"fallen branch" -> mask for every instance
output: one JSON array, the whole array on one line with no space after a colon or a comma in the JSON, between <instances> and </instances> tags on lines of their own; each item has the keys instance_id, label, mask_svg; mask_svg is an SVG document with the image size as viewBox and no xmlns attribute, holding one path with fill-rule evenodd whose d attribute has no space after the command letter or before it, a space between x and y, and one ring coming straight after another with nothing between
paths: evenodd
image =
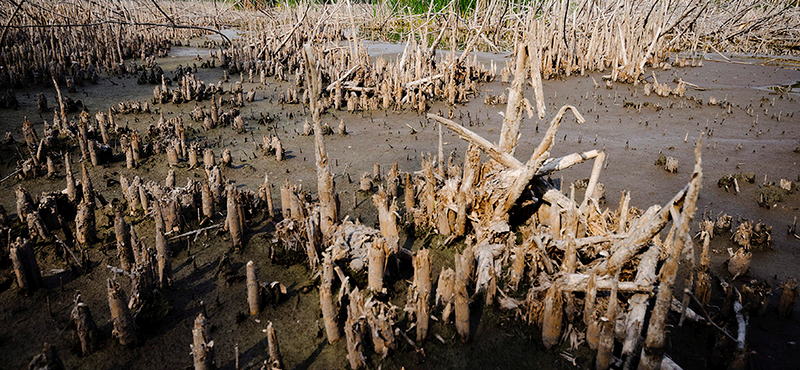
<instances>
[{"instance_id":1,"label":"fallen branch","mask_svg":"<svg viewBox=\"0 0 800 370\"><path fill-rule=\"evenodd\" d=\"M436 75L409 82L405 84L405 88L408 89L412 88L415 86L422 84L428 83L442 78L445 77L444 74L438 74Z\"/></svg>"},{"instance_id":2,"label":"fallen branch","mask_svg":"<svg viewBox=\"0 0 800 370\"><path fill-rule=\"evenodd\" d=\"M327 86L325 90L329 92L330 91L334 88L337 83L341 83L342 82L354 72L359 66L360 65L356 65L349 70L338 79Z\"/></svg>"},{"instance_id":3,"label":"fallen branch","mask_svg":"<svg viewBox=\"0 0 800 370\"><path fill-rule=\"evenodd\" d=\"M208 230L221 227L223 225L221 224L217 224L195 230L191 231L172 237L169 241L171 242L187 236L194 235L198 235L202 232Z\"/></svg>"},{"instance_id":4,"label":"fallen branch","mask_svg":"<svg viewBox=\"0 0 800 370\"><path fill-rule=\"evenodd\" d=\"M504 214L508 213L515 204L539 169L544 161L549 155L549 151L553 144L557 131L560 126L562 118L568 109L572 111L579 123L586 122L574 106L564 105L552 120L548 129L544 137L539 144L524 167L521 174L517 176L508 191L505 201L495 211L495 217L499 217Z\"/></svg>"},{"instance_id":5,"label":"fallen branch","mask_svg":"<svg viewBox=\"0 0 800 370\"><path fill-rule=\"evenodd\" d=\"M60 244L65 248L75 261L80 268L83 268L83 266L79 260L75 255L72 250L68 245L59 238L56 236L54 236L56 240L56 242Z\"/></svg>"},{"instance_id":6,"label":"fallen branch","mask_svg":"<svg viewBox=\"0 0 800 370\"><path fill-rule=\"evenodd\" d=\"M518 169L523 167L522 163L511 155L501 150L496 146L487 140L453 121L431 113L427 113L427 118L435 120L443 125L453 131L463 139L478 146L491 158L505 166L512 169Z\"/></svg>"},{"instance_id":7,"label":"fallen branch","mask_svg":"<svg viewBox=\"0 0 800 370\"><path fill-rule=\"evenodd\" d=\"M659 233L671 218L669 210L684 198L689 187L687 184L683 189L678 192L663 208L659 209L654 218L649 220L635 229L629 232L628 237L616 243L612 247L613 254L605 261L601 263L594 268L594 272L599 275L607 274L618 269L637 254L646 244L650 242L655 235Z\"/></svg>"},{"instance_id":8,"label":"fallen branch","mask_svg":"<svg viewBox=\"0 0 800 370\"><path fill-rule=\"evenodd\" d=\"M597 150L592 150L581 153L574 153L561 157L547 160L537 171L535 176L544 176L556 171L559 171L581 163L587 160L592 159L598 156L600 152Z\"/></svg>"},{"instance_id":9,"label":"fallen branch","mask_svg":"<svg viewBox=\"0 0 800 370\"><path fill-rule=\"evenodd\" d=\"M733 341L737 341L737 339L730 334L724 329L715 323L711 320L710 316L703 306L703 305L693 293L689 292L687 293L695 302L700 308L700 312L707 322L718 330L723 334Z\"/></svg>"},{"instance_id":10,"label":"fallen branch","mask_svg":"<svg viewBox=\"0 0 800 370\"><path fill-rule=\"evenodd\" d=\"M573 274L566 274L559 278L556 283L563 292L581 292L586 291L590 277L590 275L586 274L575 273ZM639 293L649 293L653 291L653 286L649 284L645 284L634 282L619 282L618 291L626 293L632 292ZM595 286L597 290L605 290L610 291L613 286L613 278L598 278L595 279Z\"/></svg>"},{"instance_id":11,"label":"fallen branch","mask_svg":"<svg viewBox=\"0 0 800 370\"><path fill-rule=\"evenodd\" d=\"M1 180L0 179L0 184L4 182L8 179L16 175L21 172L21 169L18 169Z\"/></svg>"}]
</instances>

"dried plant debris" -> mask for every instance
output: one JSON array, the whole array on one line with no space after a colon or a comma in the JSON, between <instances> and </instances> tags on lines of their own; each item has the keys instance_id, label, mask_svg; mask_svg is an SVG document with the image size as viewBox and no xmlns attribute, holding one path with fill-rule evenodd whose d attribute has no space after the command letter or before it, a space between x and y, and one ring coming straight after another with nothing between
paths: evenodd
<instances>
[{"instance_id":1,"label":"dried plant debris","mask_svg":"<svg viewBox=\"0 0 800 370\"><path fill-rule=\"evenodd\" d=\"M572 364L586 357L583 344L596 352L596 369L677 367L665 353L676 309L686 319L711 322L721 333L733 366L746 360L746 315L769 315L770 284L747 275L754 253L772 249L772 226L722 214L694 220L704 174L702 134L691 159L661 154L655 163L684 184L674 189L665 203L637 209L626 191L610 209L602 177L611 153L602 148L559 155L560 125L584 124L587 112L600 121L599 108L565 105L554 111L546 104L543 79L595 72L593 94L604 92L625 110L664 115L675 105L701 107L703 100L686 92L704 88L683 80L659 81L654 71L699 66L698 43L717 52L774 52L792 44L785 28L800 16L796 7L757 1L697 4L690 1L620 5L606 0L587 7L549 0L536 10L495 1L475 3L471 12L459 12L455 3L436 10L433 18L392 8L391 3L288 4L263 10L249 3L134 1L109 9L106 2L29 0L0 5L9 16L0 44L7 52L0 61L0 108L25 110L6 136L12 193L16 214L0 213L0 245L8 252L6 290L16 282L25 304L46 305L56 322L58 309L69 307L73 346L86 365L99 350L129 355L142 342L148 351L167 327L184 327L195 369L216 369L215 349L235 348L235 359L224 367L281 369L298 366L294 339L313 331L330 346L344 337L346 343L326 349L354 369L380 367L379 359L414 352L415 359L424 360L432 337L441 342L483 340L475 324L487 310L502 309L502 321L518 319L539 328L534 338ZM359 155L364 119L376 133L396 122L378 122L391 116L420 118L401 127L421 142L436 128L440 144L435 155L416 152L393 164L363 158L354 165L325 146ZM732 277L721 314L709 319L706 306L716 298L710 239L729 232L732 245L725 267ZM252 325L262 325L266 338L266 353L240 355L237 343L215 343L213 339L231 340L231 330L218 330L231 321L239 323L242 343L253 341ZM776 184L761 184L756 194L760 206L772 208L792 195L798 183L783 178ZM529 143L521 124L550 116L546 130L525 159L518 156ZM791 316L798 292L794 278L780 282L779 316ZM86 84L125 91L125 99L99 107ZM372 41L405 35L397 56L373 55ZM488 136L482 109L505 105L498 137ZM30 368L65 368L53 346L46 344ZM738 193L742 184L756 182L754 173L722 176L717 186ZM50 301L56 279L65 291L79 284L83 294L70 294L67 306ZM204 53L175 62L164 57L177 45L191 45ZM588 177L557 182L557 172L588 162ZM706 108L732 115L733 103L710 96ZM511 52L503 66L478 54L486 50ZM288 319L299 325L310 311L317 326L286 332ZM465 140L466 152L446 152L452 134ZM682 301L676 283L682 266L690 266ZM618 83L632 83L631 96L617 103ZM702 239L703 249L696 269L691 234ZM481 114L460 108L482 95ZM777 121L794 113L770 110ZM14 89L25 86L40 89L25 95ZM386 143L393 148L395 129L391 128ZM144 95L128 90L134 79ZM342 202L364 221L344 213ZM235 300L218 294L235 288ZM120 343L110 350L103 337ZM41 24L55 15L58 24ZM306 174L317 175L309 187Z\"/></svg>"}]
</instances>

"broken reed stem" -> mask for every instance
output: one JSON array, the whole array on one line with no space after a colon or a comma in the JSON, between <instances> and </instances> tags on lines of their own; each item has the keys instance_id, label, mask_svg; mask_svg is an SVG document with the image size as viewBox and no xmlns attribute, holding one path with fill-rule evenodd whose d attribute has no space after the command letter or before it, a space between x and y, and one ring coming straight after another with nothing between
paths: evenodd
<instances>
[{"instance_id":1,"label":"broken reed stem","mask_svg":"<svg viewBox=\"0 0 800 370\"><path fill-rule=\"evenodd\" d=\"M418 343L424 341L427 335L429 318L429 305L432 286L431 279L431 258L429 249L420 249L414 257L413 263L414 271L414 286L416 290L416 303L415 307L416 323L416 339Z\"/></svg>"},{"instance_id":2,"label":"broken reed stem","mask_svg":"<svg viewBox=\"0 0 800 370\"><path fill-rule=\"evenodd\" d=\"M135 262L135 259L131 243L130 224L129 226L123 217L121 208L115 208L115 220L114 227L117 244L117 251L121 269L125 271L130 272L134 266Z\"/></svg>"},{"instance_id":3,"label":"broken reed stem","mask_svg":"<svg viewBox=\"0 0 800 370\"><path fill-rule=\"evenodd\" d=\"M378 211L379 224L381 233L386 243L387 253L396 253L399 249L399 232L396 219L397 205L393 198L390 206L388 196L383 186L379 186L379 189L377 193L373 195L373 201Z\"/></svg>"},{"instance_id":4,"label":"broken reed stem","mask_svg":"<svg viewBox=\"0 0 800 370\"><path fill-rule=\"evenodd\" d=\"M455 323L457 331L461 338L462 342L466 342L469 338L470 331L469 322L470 311L469 310L469 297L467 291L467 285L470 273L467 266L472 264L468 262L471 257L465 251L464 255L455 254L455 265L456 269L455 274L455 298L454 302L455 310Z\"/></svg>"},{"instance_id":5,"label":"broken reed stem","mask_svg":"<svg viewBox=\"0 0 800 370\"><path fill-rule=\"evenodd\" d=\"M513 155L519 134L519 129L523 118L524 106L525 103L523 93L525 82L529 74L528 49L527 44L521 43L517 45L516 64L515 62L516 70L514 80L508 94L508 100L501 130L500 139L498 146L502 151Z\"/></svg>"},{"instance_id":6,"label":"broken reed stem","mask_svg":"<svg viewBox=\"0 0 800 370\"><path fill-rule=\"evenodd\" d=\"M641 334L644 327L650 294L644 293L633 294L628 303L629 308L626 318L625 337L621 357L625 363L627 369L631 366L634 359L634 352L640 345L642 337ZM653 244L642 255L637 271L635 282L641 284L653 284L657 279L656 270L661 250L660 246Z\"/></svg>"},{"instance_id":7,"label":"broken reed stem","mask_svg":"<svg viewBox=\"0 0 800 370\"><path fill-rule=\"evenodd\" d=\"M652 369L658 369L663 357L663 349L666 335L665 328L667 315L673 296L672 290L677 273L678 263L685 243L692 243L689 233L690 225L696 209L696 203L702 183L702 172L701 151L703 139L701 134L695 149L695 168L689 183L679 222L671 239L667 241L669 255L663 266L660 275L661 279L655 305L652 312L645 342L640 359L639 369L645 370ZM669 206L675 213L673 206Z\"/></svg>"},{"instance_id":8,"label":"broken reed stem","mask_svg":"<svg viewBox=\"0 0 800 370\"><path fill-rule=\"evenodd\" d=\"M201 312L194 321L192 332L193 343L190 345L193 357L194 369L197 370L212 370L216 369L214 361L214 341L210 339L210 330L211 326L208 322L204 314Z\"/></svg>"},{"instance_id":9,"label":"broken reed stem","mask_svg":"<svg viewBox=\"0 0 800 370\"><path fill-rule=\"evenodd\" d=\"M29 240L18 238L10 248L10 255L17 282L20 290L28 294L43 286L43 281L40 269L35 257L34 251Z\"/></svg>"},{"instance_id":10,"label":"broken reed stem","mask_svg":"<svg viewBox=\"0 0 800 370\"><path fill-rule=\"evenodd\" d=\"M158 284L162 289L171 286L171 265L169 245L164 233L166 227L162 215L160 203L159 201L154 202L155 214L155 239L157 256Z\"/></svg>"},{"instance_id":11,"label":"broken reed stem","mask_svg":"<svg viewBox=\"0 0 800 370\"><path fill-rule=\"evenodd\" d=\"M368 287L375 292L381 292L383 289L383 280L385 272L387 252L386 251L387 246L386 242L383 238L379 238L370 244L368 252L368 260L369 264L368 269Z\"/></svg>"},{"instance_id":12,"label":"broken reed stem","mask_svg":"<svg viewBox=\"0 0 800 370\"><path fill-rule=\"evenodd\" d=\"M614 279L614 283L609 298L609 302L605 316L602 320L602 326L600 334L600 338L596 360L596 370L603 370L608 369L612 361L615 336L614 338L617 313L617 299L619 276L617 272Z\"/></svg>"},{"instance_id":13,"label":"broken reed stem","mask_svg":"<svg viewBox=\"0 0 800 370\"><path fill-rule=\"evenodd\" d=\"M330 255L323 253L323 267L319 291L320 297L320 304L322 312L325 329L329 344L333 344L340 339L340 334L337 319L337 312L335 308L332 296L332 288L334 269Z\"/></svg>"},{"instance_id":14,"label":"broken reed stem","mask_svg":"<svg viewBox=\"0 0 800 370\"><path fill-rule=\"evenodd\" d=\"M135 345L136 341L136 335L134 321L127 304L127 300L124 292L114 280L108 279L107 287L108 301L113 323L113 327L112 336L118 339L120 345L127 346Z\"/></svg>"},{"instance_id":15,"label":"broken reed stem","mask_svg":"<svg viewBox=\"0 0 800 370\"><path fill-rule=\"evenodd\" d=\"M71 325L74 325L75 331L75 336L79 345L81 355L85 356L93 352L97 345L98 337L97 328L88 306L82 301L80 293L78 293L75 299L75 303L70 317Z\"/></svg>"},{"instance_id":16,"label":"broken reed stem","mask_svg":"<svg viewBox=\"0 0 800 370\"><path fill-rule=\"evenodd\" d=\"M241 249L242 247L243 221L240 216L238 200L237 197L238 193L234 185L228 185L227 194L227 209L226 224L230 233L232 248L237 251Z\"/></svg>"},{"instance_id":17,"label":"broken reed stem","mask_svg":"<svg viewBox=\"0 0 800 370\"><path fill-rule=\"evenodd\" d=\"M320 225L324 240L330 240L338 223L338 214L337 197L335 186L323 137L322 128L316 121L314 125L315 147L317 174L318 191L320 206Z\"/></svg>"},{"instance_id":18,"label":"broken reed stem","mask_svg":"<svg viewBox=\"0 0 800 370\"><path fill-rule=\"evenodd\" d=\"M279 370L284 368L283 363L282 356L280 352L280 349L273 325L274 324L270 321L268 325L266 330L267 334L269 360L269 368L272 370Z\"/></svg>"},{"instance_id":19,"label":"broken reed stem","mask_svg":"<svg viewBox=\"0 0 800 370\"><path fill-rule=\"evenodd\" d=\"M252 260L247 262L246 267L246 275L247 297L249 311L250 315L256 315L260 313L259 284L257 277L255 264Z\"/></svg>"},{"instance_id":20,"label":"broken reed stem","mask_svg":"<svg viewBox=\"0 0 800 370\"><path fill-rule=\"evenodd\" d=\"M695 295L703 305L707 305L710 302L712 278L709 272L710 264L709 250L710 240L710 235L706 232L702 232L703 246L700 262L697 273L697 282L695 288Z\"/></svg>"},{"instance_id":21,"label":"broken reed stem","mask_svg":"<svg viewBox=\"0 0 800 370\"><path fill-rule=\"evenodd\" d=\"M594 163L592 172L589 179L588 185L587 185L583 200L580 207L581 209L585 209L589 204L590 199L597 201L599 201L595 195L595 190L597 186L600 173L604 164L605 156L605 152L600 152L596 158Z\"/></svg>"},{"instance_id":22,"label":"broken reed stem","mask_svg":"<svg viewBox=\"0 0 800 370\"><path fill-rule=\"evenodd\" d=\"M557 283L553 283L547 291L544 301L544 307L542 323L542 340L545 348L549 349L556 345L560 339L561 335L563 311L562 309L563 301L562 292Z\"/></svg>"},{"instance_id":23,"label":"broken reed stem","mask_svg":"<svg viewBox=\"0 0 800 370\"><path fill-rule=\"evenodd\" d=\"M467 149L465 156L464 171L459 190L457 194L457 200L458 208L454 232L455 236L463 236L466 231L467 215L474 196L472 195L473 189L473 185L480 169L481 152L478 146L471 144Z\"/></svg>"}]
</instances>

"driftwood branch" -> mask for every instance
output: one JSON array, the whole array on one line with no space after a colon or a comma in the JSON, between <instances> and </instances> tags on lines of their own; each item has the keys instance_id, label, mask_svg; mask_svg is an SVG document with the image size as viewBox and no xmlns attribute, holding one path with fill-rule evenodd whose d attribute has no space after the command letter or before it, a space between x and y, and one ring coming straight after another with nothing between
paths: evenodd
<instances>
[{"instance_id":1,"label":"driftwood branch","mask_svg":"<svg viewBox=\"0 0 800 370\"><path fill-rule=\"evenodd\" d=\"M588 274L573 273L571 274L566 274L559 278L556 283L563 292L582 292L587 290L590 277ZM627 293L631 292L640 293L649 293L653 291L653 287L651 284L635 282L619 282L618 291ZM605 290L610 291L614 283L614 278L595 278L595 286L597 290Z\"/></svg>"},{"instance_id":2,"label":"driftwood branch","mask_svg":"<svg viewBox=\"0 0 800 370\"><path fill-rule=\"evenodd\" d=\"M344 74L338 79L327 86L325 90L329 92L334 88L337 83L341 83L353 73L359 66L360 65L355 65L357 66L354 66Z\"/></svg>"},{"instance_id":3,"label":"driftwood branch","mask_svg":"<svg viewBox=\"0 0 800 370\"><path fill-rule=\"evenodd\" d=\"M463 139L477 146L493 159L505 166L512 169L517 169L523 167L522 163L510 154L503 151L495 145L475 133L451 120L445 118L428 112L427 117L435 120L453 131Z\"/></svg>"}]
</instances>

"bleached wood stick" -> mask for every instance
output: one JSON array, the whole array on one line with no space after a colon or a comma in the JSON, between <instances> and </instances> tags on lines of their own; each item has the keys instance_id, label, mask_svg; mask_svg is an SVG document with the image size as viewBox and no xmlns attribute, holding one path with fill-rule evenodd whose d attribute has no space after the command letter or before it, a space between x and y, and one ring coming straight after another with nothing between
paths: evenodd
<instances>
[{"instance_id":1,"label":"bleached wood stick","mask_svg":"<svg viewBox=\"0 0 800 370\"><path fill-rule=\"evenodd\" d=\"M193 235L197 235L203 232L204 231L216 228L223 226L222 224L217 224L209 226L187 232L181 234L170 238L169 241L171 242L179 239L185 237Z\"/></svg>"},{"instance_id":2,"label":"bleached wood stick","mask_svg":"<svg viewBox=\"0 0 800 370\"><path fill-rule=\"evenodd\" d=\"M574 239L575 244L577 249L580 249L590 245L598 244L617 240L625 238L628 235L620 234L609 234L605 235L599 235ZM560 250L565 250L565 241L561 240L557 240L553 242L553 246Z\"/></svg>"},{"instance_id":3,"label":"bleached wood stick","mask_svg":"<svg viewBox=\"0 0 800 370\"><path fill-rule=\"evenodd\" d=\"M601 152L595 159L595 161L591 175L580 208L585 208L588 204L589 200L594 198L594 194L598 181L600 173L602 169L605 157L605 153Z\"/></svg>"},{"instance_id":4,"label":"bleached wood stick","mask_svg":"<svg viewBox=\"0 0 800 370\"><path fill-rule=\"evenodd\" d=\"M246 265L246 276L247 298L248 306L250 315L257 315L260 311L259 286L256 269L253 261L251 259Z\"/></svg>"},{"instance_id":5,"label":"bleached wood stick","mask_svg":"<svg viewBox=\"0 0 800 370\"><path fill-rule=\"evenodd\" d=\"M436 75L435 75L424 78L406 83L405 86L406 89L410 89L418 85L419 85L431 82L445 77L445 75L443 74L438 74Z\"/></svg>"},{"instance_id":6,"label":"bleached wood stick","mask_svg":"<svg viewBox=\"0 0 800 370\"><path fill-rule=\"evenodd\" d=\"M505 152L487 140L453 121L428 112L427 117L435 120L443 125L453 131L463 139L479 147L490 157L506 167L513 169L518 169L524 166L522 163L511 155Z\"/></svg>"},{"instance_id":7,"label":"bleached wood stick","mask_svg":"<svg viewBox=\"0 0 800 370\"><path fill-rule=\"evenodd\" d=\"M566 274L557 279L557 283L562 291L567 292L582 292L586 290L588 286L590 275L577 273ZM633 282L627 282L619 281L618 291L622 293L648 293L653 291L653 285L649 284ZM595 277L595 286L597 290L611 291L613 284L613 279L606 277Z\"/></svg>"},{"instance_id":8,"label":"bleached wood stick","mask_svg":"<svg viewBox=\"0 0 800 370\"><path fill-rule=\"evenodd\" d=\"M586 151L588 152L570 154L565 156L547 160L536 172L536 176L542 176L550 174L553 172L562 170L583 162L587 160L592 159L598 156L600 152L597 150Z\"/></svg>"},{"instance_id":9,"label":"bleached wood stick","mask_svg":"<svg viewBox=\"0 0 800 370\"><path fill-rule=\"evenodd\" d=\"M514 80L510 89L509 88L506 110L503 121L498 146L502 151L513 154L519 134L519 128L523 118L523 106L524 102L523 93L525 81L528 75L528 64L527 60L528 56L527 45L523 43L517 45L516 68Z\"/></svg>"},{"instance_id":10,"label":"bleached wood stick","mask_svg":"<svg viewBox=\"0 0 800 370\"><path fill-rule=\"evenodd\" d=\"M636 255L655 235L659 233L671 218L669 210L672 207L683 199L689 187L688 185L681 190L662 208L656 205L650 208L654 207L658 210L654 218L650 219L644 224L629 232L628 237L616 243L610 248L615 251L607 260L602 262L593 269L599 275L607 274L609 271L617 269Z\"/></svg>"},{"instance_id":11,"label":"bleached wood stick","mask_svg":"<svg viewBox=\"0 0 800 370\"><path fill-rule=\"evenodd\" d=\"M651 316L644 347L640 359L639 369L645 370L652 369L658 369L663 357L663 350L666 339L666 332L665 328L667 316L673 297L673 289L678 269L678 265L685 243L692 243L689 233L690 225L696 209L696 203L702 183L703 174L702 169L701 149L703 140L701 136L695 149L695 168L689 183L679 222L671 239L667 241L669 255L661 269L659 289ZM671 205L668 208L677 213Z\"/></svg>"},{"instance_id":12,"label":"bleached wood stick","mask_svg":"<svg viewBox=\"0 0 800 370\"><path fill-rule=\"evenodd\" d=\"M701 323L706 322L705 318L690 308L683 305L681 301L673 297L673 298L670 304L670 310L674 312L681 313L685 313L685 317L690 320Z\"/></svg>"},{"instance_id":13,"label":"bleached wood stick","mask_svg":"<svg viewBox=\"0 0 800 370\"><path fill-rule=\"evenodd\" d=\"M633 295L629 301L629 307L626 322L626 335L623 343L622 358L625 362L626 367L630 366L632 361L635 356L632 356L639 344L646 314L650 295L641 293ZM656 245L652 245L642 256L637 271L635 282L642 284L653 284L657 280L656 269L659 256L661 252L661 248Z\"/></svg>"},{"instance_id":14,"label":"bleached wood stick","mask_svg":"<svg viewBox=\"0 0 800 370\"><path fill-rule=\"evenodd\" d=\"M744 309L740 301L736 300L734 303L734 310L736 317L738 327L737 334L737 350L742 352L745 348L745 343L746 335L747 321L744 317L742 313L743 309Z\"/></svg>"},{"instance_id":15,"label":"bleached wood stick","mask_svg":"<svg viewBox=\"0 0 800 370\"><path fill-rule=\"evenodd\" d=\"M623 193L618 210L619 211L619 215L617 232L621 234L627 234L627 229L628 211L630 199L630 193L623 190Z\"/></svg>"},{"instance_id":16,"label":"bleached wood stick","mask_svg":"<svg viewBox=\"0 0 800 370\"><path fill-rule=\"evenodd\" d=\"M334 88L337 83L341 83L353 73L360 65L356 65L351 68L344 74L338 79L327 86L325 90L329 92Z\"/></svg>"},{"instance_id":17,"label":"bleached wood stick","mask_svg":"<svg viewBox=\"0 0 800 370\"><path fill-rule=\"evenodd\" d=\"M569 105L564 105L550 123L550 127L530 158L523 168L522 173L516 177L513 183L509 189L505 201L501 207L496 208L494 216L498 218L505 214L513 207L544 161L549 155L549 151L553 144L555 136L565 113L569 109L575 114L578 121L580 123L585 121L576 108Z\"/></svg>"}]
</instances>

